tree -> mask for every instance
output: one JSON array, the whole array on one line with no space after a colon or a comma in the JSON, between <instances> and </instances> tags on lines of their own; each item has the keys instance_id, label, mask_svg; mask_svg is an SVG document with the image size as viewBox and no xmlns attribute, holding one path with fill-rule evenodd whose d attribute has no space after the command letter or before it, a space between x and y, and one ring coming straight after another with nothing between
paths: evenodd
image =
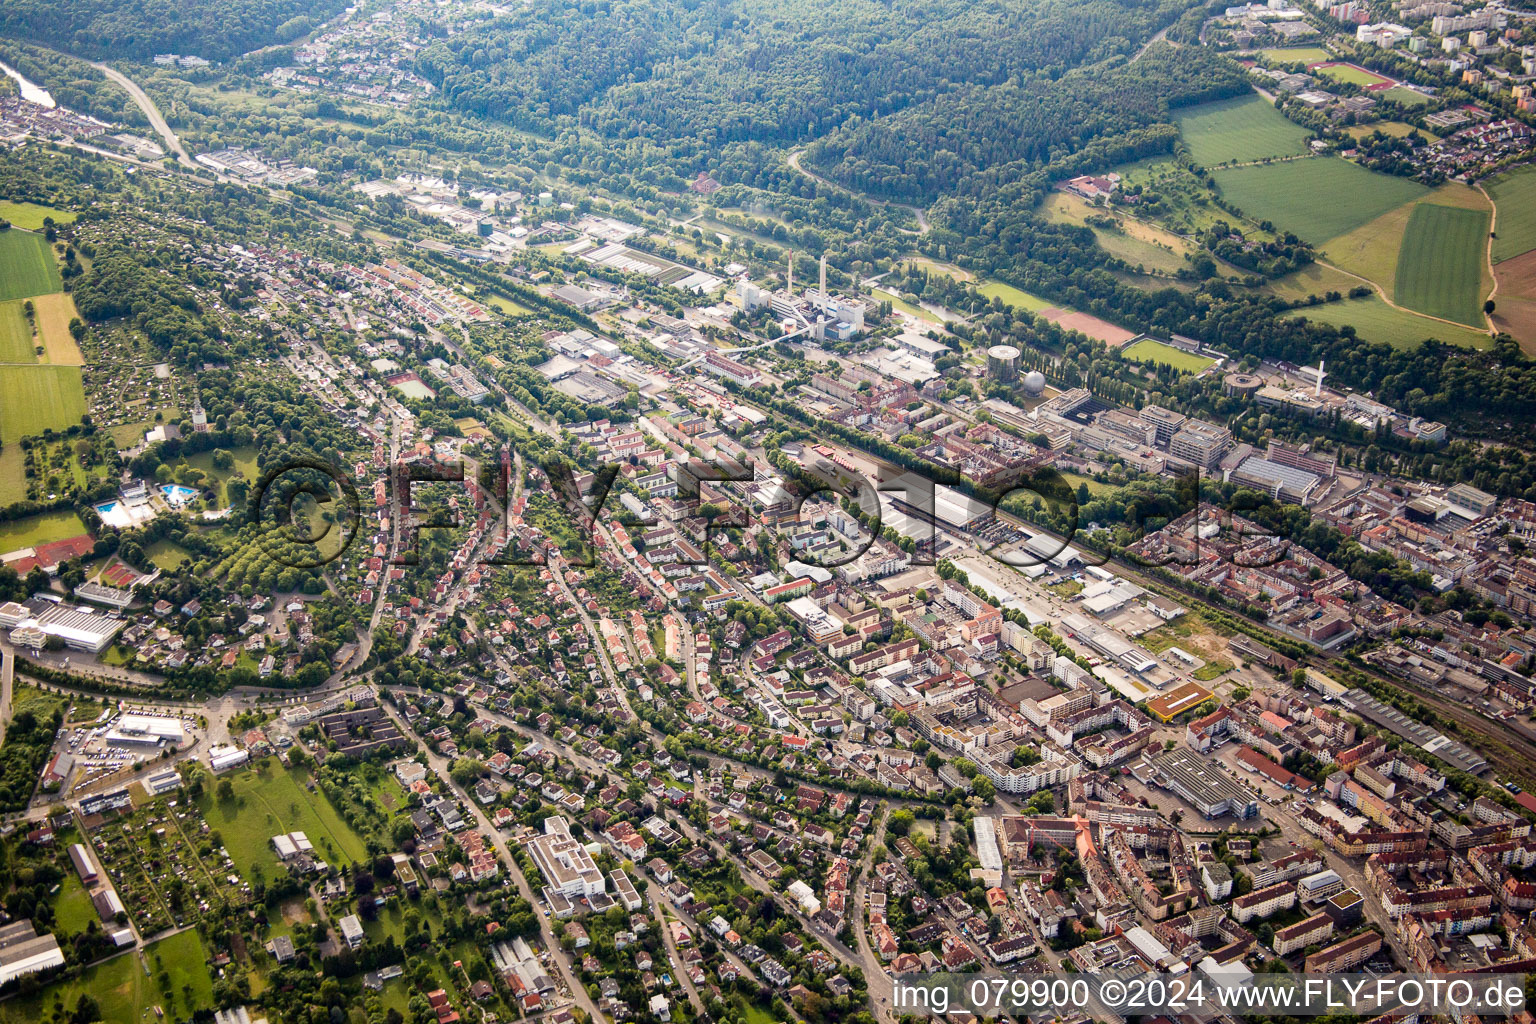
<instances>
[{"instance_id":1,"label":"tree","mask_svg":"<svg viewBox=\"0 0 1536 1024\"><path fill-rule=\"evenodd\" d=\"M216 789L216 795L219 802L227 802L232 801L235 797L234 789L230 779L225 778L220 780Z\"/></svg>"},{"instance_id":2,"label":"tree","mask_svg":"<svg viewBox=\"0 0 1536 1024\"><path fill-rule=\"evenodd\" d=\"M1496 304L1494 300L1490 298L1483 303L1483 312L1490 317L1494 312L1496 308Z\"/></svg>"}]
</instances>

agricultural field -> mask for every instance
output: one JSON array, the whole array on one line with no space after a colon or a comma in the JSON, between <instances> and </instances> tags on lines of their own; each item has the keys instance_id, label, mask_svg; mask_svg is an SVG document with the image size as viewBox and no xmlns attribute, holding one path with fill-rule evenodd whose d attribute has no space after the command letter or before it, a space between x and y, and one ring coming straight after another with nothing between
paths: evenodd
<instances>
[{"instance_id":1,"label":"agricultural field","mask_svg":"<svg viewBox=\"0 0 1536 1024\"><path fill-rule=\"evenodd\" d=\"M1491 180L1486 187L1496 207L1495 232L1492 257L1495 263L1512 259L1536 248L1536 167L1525 165Z\"/></svg>"},{"instance_id":2,"label":"agricultural field","mask_svg":"<svg viewBox=\"0 0 1536 1024\"><path fill-rule=\"evenodd\" d=\"M1496 328L1509 333L1517 340L1528 355L1536 353L1536 249L1525 254L1497 264L1493 270L1500 289L1496 295L1496 308L1492 318Z\"/></svg>"},{"instance_id":3,"label":"agricultural field","mask_svg":"<svg viewBox=\"0 0 1536 1024\"><path fill-rule=\"evenodd\" d=\"M1302 308L1286 314L1336 326L1354 326L1360 337L1370 341L1382 342L1400 348L1414 348L1430 337L1446 343L1473 348L1486 348L1492 343L1488 333L1439 321L1430 320L1408 311L1391 307L1378 296L1373 296Z\"/></svg>"},{"instance_id":4,"label":"agricultural field","mask_svg":"<svg viewBox=\"0 0 1536 1024\"><path fill-rule=\"evenodd\" d=\"M10 363L30 365L37 362L32 328L24 313L24 300L0 301L0 363Z\"/></svg>"},{"instance_id":5,"label":"agricultural field","mask_svg":"<svg viewBox=\"0 0 1536 1024\"><path fill-rule=\"evenodd\" d=\"M1322 75L1339 82L1366 87L1385 85L1390 80L1361 67L1341 63L1313 69Z\"/></svg>"},{"instance_id":6,"label":"agricultural field","mask_svg":"<svg viewBox=\"0 0 1536 1024\"><path fill-rule=\"evenodd\" d=\"M1148 338L1136 342L1121 350L1124 357L1129 360L1150 365L1170 365L1176 370L1189 373L1199 373L1214 364L1214 359L1181 350L1165 343Z\"/></svg>"},{"instance_id":7,"label":"agricultural field","mask_svg":"<svg viewBox=\"0 0 1536 1024\"><path fill-rule=\"evenodd\" d=\"M0 218L8 221L16 227L31 231L39 231L44 228L44 219L51 218L55 224L62 226L73 223L77 216L74 212L58 210L47 206L28 202L0 201Z\"/></svg>"},{"instance_id":8,"label":"agricultural field","mask_svg":"<svg viewBox=\"0 0 1536 1024\"><path fill-rule=\"evenodd\" d=\"M1317 246L1350 231L1403 204L1427 194L1427 187L1407 179L1373 172L1347 161L1330 157L1313 157L1268 165L1216 171L1214 176L1224 197L1255 222L1267 220Z\"/></svg>"},{"instance_id":9,"label":"agricultural field","mask_svg":"<svg viewBox=\"0 0 1536 1024\"><path fill-rule=\"evenodd\" d=\"M1300 156L1307 152L1306 140L1310 132L1287 119L1260 95L1253 93L1244 96L1188 108L1179 112L1177 119L1183 139L1196 163L1209 168L1228 163L1248 163L1276 157Z\"/></svg>"},{"instance_id":10,"label":"agricultural field","mask_svg":"<svg viewBox=\"0 0 1536 1024\"><path fill-rule=\"evenodd\" d=\"M35 296L60 291L62 287L62 279L49 245L42 236L14 229L0 231L0 301Z\"/></svg>"},{"instance_id":11,"label":"agricultural field","mask_svg":"<svg viewBox=\"0 0 1536 1024\"><path fill-rule=\"evenodd\" d=\"M218 800L210 784L198 802L200 811L212 828L218 830L240 875L250 881L274 877L283 871L270 842L271 836L290 831L305 831L319 856L334 866L363 860L367 854L363 841L340 817L324 796L305 788L310 776L306 770L284 768L273 758L257 762L252 770L227 774L235 793L231 800Z\"/></svg>"},{"instance_id":12,"label":"agricultural field","mask_svg":"<svg viewBox=\"0 0 1536 1024\"><path fill-rule=\"evenodd\" d=\"M1449 183L1423 195L1420 200L1397 207L1341 236L1328 241L1323 250L1324 259L1343 270L1366 278L1382 287L1395 301L1402 302L1396 293L1400 254L1406 251L1405 240L1410 220L1419 206L1427 204L1461 208L1486 218L1490 205L1479 191L1457 183ZM1481 266L1482 258L1480 252L1474 262ZM1341 292L1360 282L1351 281Z\"/></svg>"},{"instance_id":13,"label":"agricultural field","mask_svg":"<svg viewBox=\"0 0 1536 1024\"><path fill-rule=\"evenodd\" d=\"M1415 310L1472 326L1481 326L1484 322L1481 308L1483 295L1482 276L1489 218L1485 212L1426 203L1416 205L1408 222L1396 270L1394 301Z\"/></svg>"},{"instance_id":14,"label":"agricultural field","mask_svg":"<svg viewBox=\"0 0 1536 1024\"><path fill-rule=\"evenodd\" d=\"M0 391L7 399L0 407L0 440L9 445L26 436L41 434L46 429L61 430L78 423L87 410L80 367L37 365L32 366L0 365Z\"/></svg>"},{"instance_id":15,"label":"agricultural field","mask_svg":"<svg viewBox=\"0 0 1536 1024\"><path fill-rule=\"evenodd\" d=\"M38 334L45 348L44 359L53 365L80 366L85 362L83 356L75 340L69 331L69 322L79 316L71 296L61 292L37 297L33 299Z\"/></svg>"}]
</instances>

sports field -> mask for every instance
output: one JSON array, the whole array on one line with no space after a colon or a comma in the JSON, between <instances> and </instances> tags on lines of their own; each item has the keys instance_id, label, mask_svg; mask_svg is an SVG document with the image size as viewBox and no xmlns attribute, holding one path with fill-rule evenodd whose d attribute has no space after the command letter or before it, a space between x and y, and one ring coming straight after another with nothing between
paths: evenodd
<instances>
[{"instance_id":1,"label":"sports field","mask_svg":"<svg viewBox=\"0 0 1536 1024\"><path fill-rule=\"evenodd\" d=\"M1446 343L1472 348L1484 348L1491 345L1491 337L1485 333L1443 322L1430 320L1407 311L1393 308L1375 295L1369 297L1298 309L1284 315L1303 317L1315 322L1341 326L1354 326L1360 337L1368 341L1385 343L1397 348L1412 349L1431 337Z\"/></svg>"},{"instance_id":2,"label":"sports field","mask_svg":"<svg viewBox=\"0 0 1536 1024\"><path fill-rule=\"evenodd\" d=\"M0 232L0 301L61 291L62 280L48 244L42 236L12 228Z\"/></svg>"},{"instance_id":3,"label":"sports field","mask_svg":"<svg viewBox=\"0 0 1536 1024\"><path fill-rule=\"evenodd\" d=\"M1493 260L1499 262L1510 259L1536 248L1536 167L1525 165L1493 179L1486 187L1496 206L1496 237L1493 243Z\"/></svg>"},{"instance_id":4,"label":"sports field","mask_svg":"<svg viewBox=\"0 0 1536 1024\"><path fill-rule=\"evenodd\" d=\"M1333 59L1333 55L1324 49L1317 47L1292 47L1260 50L1258 56L1269 63L1300 63L1309 65Z\"/></svg>"},{"instance_id":5,"label":"sports field","mask_svg":"<svg viewBox=\"0 0 1536 1024\"><path fill-rule=\"evenodd\" d=\"M52 218L55 224L64 225L71 223L76 219L76 214L68 211L62 211L43 205L27 202L0 201L0 219L5 219L15 226L32 231L42 230L44 218Z\"/></svg>"},{"instance_id":6,"label":"sports field","mask_svg":"<svg viewBox=\"0 0 1536 1024\"><path fill-rule=\"evenodd\" d=\"M36 362L32 332L23 312L23 299L0 303L0 363L23 363L30 364Z\"/></svg>"},{"instance_id":7,"label":"sports field","mask_svg":"<svg viewBox=\"0 0 1536 1024\"><path fill-rule=\"evenodd\" d=\"M1385 84L1391 80L1360 67L1348 64L1333 64L1325 67L1314 69L1323 75L1336 81L1367 87Z\"/></svg>"},{"instance_id":8,"label":"sports field","mask_svg":"<svg viewBox=\"0 0 1536 1024\"><path fill-rule=\"evenodd\" d=\"M1122 350L1125 358L1139 363L1170 365L1180 372L1197 373L1214 364L1213 359L1193 353L1187 352L1151 338L1138 341Z\"/></svg>"},{"instance_id":9,"label":"sports field","mask_svg":"<svg viewBox=\"0 0 1536 1024\"><path fill-rule=\"evenodd\" d=\"M1405 233L1396 268L1395 302L1411 309L1474 326L1482 326L1482 272L1489 219L1486 212L1427 203L1415 205Z\"/></svg>"},{"instance_id":10,"label":"sports field","mask_svg":"<svg viewBox=\"0 0 1536 1024\"><path fill-rule=\"evenodd\" d=\"M1422 106L1429 103L1429 97L1415 90L1399 86L1395 86L1376 95L1380 98L1389 99L1407 106Z\"/></svg>"},{"instance_id":11,"label":"sports field","mask_svg":"<svg viewBox=\"0 0 1536 1024\"><path fill-rule=\"evenodd\" d=\"M1245 163L1272 157L1293 156L1306 153L1307 130L1287 119L1267 101L1254 92L1243 96L1184 109L1177 116L1181 134L1196 163L1210 168L1226 162Z\"/></svg>"},{"instance_id":12,"label":"sports field","mask_svg":"<svg viewBox=\"0 0 1536 1024\"><path fill-rule=\"evenodd\" d=\"M76 367L40 365L28 366L0 365L0 393L5 399L0 405L0 439L9 445L24 436L39 434L49 428L61 430L79 422L87 410L80 369Z\"/></svg>"},{"instance_id":13,"label":"sports field","mask_svg":"<svg viewBox=\"0 0 1536 1024\"><path fill-rule=\"evenodd\" d=\"M1404 178L1373 172L1341 159L1329 157L1314 157L1280 163L1216 171L1214 177L1224 197L1255 222L1267 220L1315 245L1345 233L1402 204L1426 194L1427 187Z\"/></svg>"}]
</instances>

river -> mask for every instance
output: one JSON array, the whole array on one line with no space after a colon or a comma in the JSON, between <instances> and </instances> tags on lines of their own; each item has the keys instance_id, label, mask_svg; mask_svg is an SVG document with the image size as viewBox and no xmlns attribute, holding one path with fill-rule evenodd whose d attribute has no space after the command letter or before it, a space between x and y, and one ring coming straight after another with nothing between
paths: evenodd
<instances>
[{"instance_id":1,"label":"river","mask_svg":"<svg viewBox=\"0 0 1536 1024\"><path fill-rule=\"evenodd\" d=\"M51 109L57 105L51 95L45 90L33 83L7 64L0 62L0 71L17 82L22 99Z\"/></svg>"}]
</instances>

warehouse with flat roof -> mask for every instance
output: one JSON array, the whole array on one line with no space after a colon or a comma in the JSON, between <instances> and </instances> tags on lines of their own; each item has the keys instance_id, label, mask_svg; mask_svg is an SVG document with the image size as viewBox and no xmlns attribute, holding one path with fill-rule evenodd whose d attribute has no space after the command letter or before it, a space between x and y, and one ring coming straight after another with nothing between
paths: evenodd
<instances>
[{"instance_id":1,"label":"warehouse with flat roof","mask_svg":"<svg viewBox=\"0 0 1536 1024\"><path fill-rule=\"evenodd\" d=\"M1202 757L1185 747L1154 753L1148 761L1158 774L1166 787L1195 807L1206 819L1215 819L1229 813L1240 820L1256 816L1259 811L1257 796L1227 776L1220 764Z\"/></svg>"}]
</instances>

